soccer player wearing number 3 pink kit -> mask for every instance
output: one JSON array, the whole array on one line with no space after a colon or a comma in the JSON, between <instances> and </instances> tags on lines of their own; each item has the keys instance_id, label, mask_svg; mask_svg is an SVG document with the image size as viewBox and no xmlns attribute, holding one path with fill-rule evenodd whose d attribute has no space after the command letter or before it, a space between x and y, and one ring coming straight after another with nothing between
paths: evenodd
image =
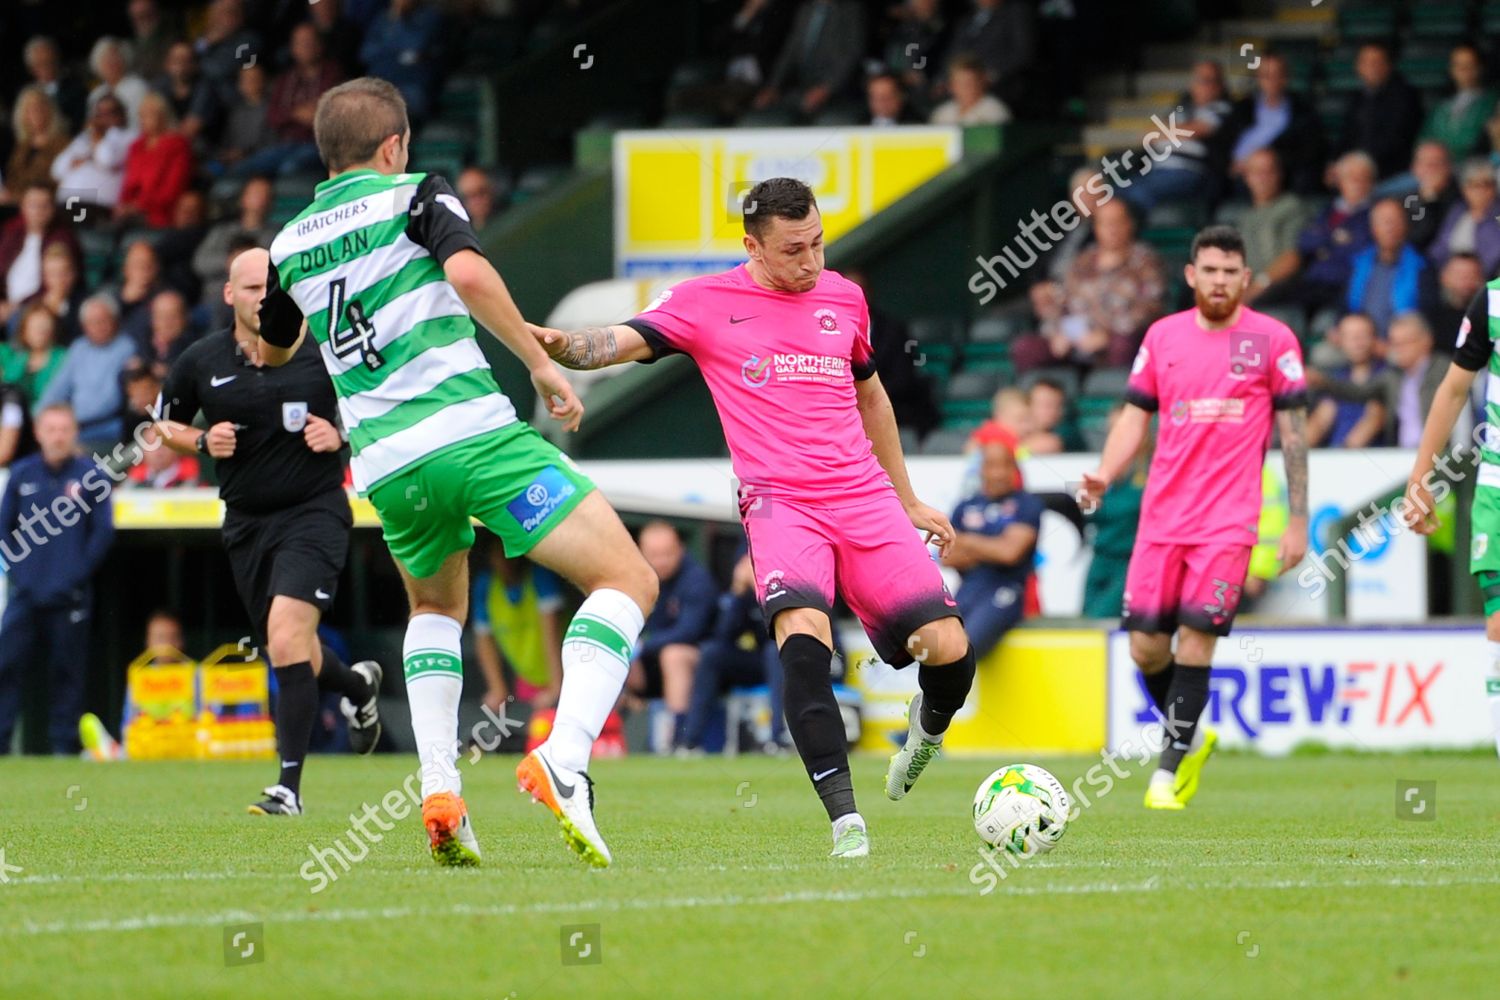
<instances>
[{"instance_id":1,"label":"soccer player wearing number 3 pink kit","mask_svg":"<svg viewBox=\"0 0 1500 1000\"><path fill-rule=\"evenodd\" d=\"M840 594L860 620L881 658L898 668L917 662L919 692L909 710L909 735L887 771L887 794L901 799L938 751L945 730L966 699L975 671L975 657L954 602L923 542L923 533L947 550L955 536L946 516L918 501L910 485L889 400L875 372L867 306L859 286L824 268L821 218L811 189L797 180L777 177L752 187L743 204L747 262L724 272L683 281L626 324L567 333L535 327L534 332L557 362L571 368L594 368L630 360L650 362L667 353L686 353L697 363L713 396L740 484L738 501L755 571L758 597L781 652L788 729L833 825L834 857L858 857L869 853L865 823L855 808L843 722L831 684L832 608Z\"/></svg>"},{"instance_id":2,"label":"soccer player wearing number 3 pink kit","mask_svg":"<svg viewBox=\"0 0 1500 1000\"><path fill-rule=\"evenodd\" d=\"M1145 800L1148 808L1182 809L1195 793L1202 764L1213 751L1217 735L1198 722L1209 695L1209 667L1217 637L1228 635L1237 610L1260 518L1262 471L1274 424L1278 426L1286 464L1290 518L1281 546L1282 573L1297 565L1307 548L1306 386L1299 343L1286 324L1240 305L1250 278L1240 234L1229 226L1212 226L1197 234L1184 275L1195 293L1195 307L1160 319L1149 328L1134 362L1125 396L1127 405L1106 443L1098 471L1085 476L1079 499L1096 502L1111 481L1130 464L1143 441L1153 412L1158 416L1157 444L1142 502L1139 530L1126 578L1123 627L1130 632L1132 656L1141 671L1143 687L1162 719L1167 739Z\"/></svg>"}]
</instances>

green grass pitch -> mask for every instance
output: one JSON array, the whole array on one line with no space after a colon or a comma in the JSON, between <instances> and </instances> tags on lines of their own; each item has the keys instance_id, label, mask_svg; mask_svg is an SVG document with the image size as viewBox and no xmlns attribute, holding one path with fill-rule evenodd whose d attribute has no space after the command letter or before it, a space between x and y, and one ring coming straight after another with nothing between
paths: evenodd
<instances>
[{"instance_id":1,"label":"green grass pitch","mask_svg":"<svg viewBox=\"0 0 1500 1000\"><path fill-rule=\"evenodd\" d=\"M1491 755L1391 755L1264 758L1223 754L1208 765L1199 797L1185 813L1149 813L1140 806L1146 773L1136 773L1084 811L1054 852L999 877L985 876L968 814L973 791L998 760L942 758L903 803L884 800L882 759L857 759L856 786L873 836L870 859L835 864L822 811L795 760L754 757L684 761L642 758L596 762L601 827L616 856L612 870L591 873L567 853L548 813L514 791L514 758L488 756L465 771L465 796L486 857L482 869L440 870L428 858L418 818L410 815L320 893L298 873L315 847L348 840L349 814L397 789L415 765L410 757L311 759L305 784L312 812L295 821L245 815L244 806L272 776L272 764L95 764L57 759L2 762L0 925L0 995L22 997L763 997L1048 997L1479 996L1493 993L1497 973L1490 930L1500 913L1500 771ZM1071 788L1097 758L1039 759ZM1403 807L1398 780L1436 782ZM1397 817L1427 800L1418 819Z\"/></svg>"}]
</instances>

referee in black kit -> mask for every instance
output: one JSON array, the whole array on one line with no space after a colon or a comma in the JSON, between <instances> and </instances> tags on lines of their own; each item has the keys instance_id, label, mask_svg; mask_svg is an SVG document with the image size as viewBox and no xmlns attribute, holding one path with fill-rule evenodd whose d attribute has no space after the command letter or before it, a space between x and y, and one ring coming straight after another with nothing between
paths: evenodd
<instances>
[{"instance_id":1,"label":"referee in black kit","mask_svg":"<svg viewBox=\"0 0 1500 1000\"><path fill-rule=\"evenodd\" d=\"M363 755L373 750L381 732L376 700L382 677L382 667L372 660L346 666L316 635L321 615L331 604L347 554L352 517L343 482L342 440L336 422L336 398L314 338L307 338L298 354L282 368L258 365L260 303L265 294L269 257L265 249L251 248L232 259L224 296L234 315L234 327L205 337L182 352L164 382L156 414L164 441L176 452L206 454L216 459L225 514L222 535L240 597L275 670L279 688L276 721L281 769L279 783L265 790L266 799L249 807L252 814L299 815L302 811L300 780L322 689L340 692L352 748ZM190 425L201 409L210 428L204 432Z\"/></svg>"}]
</instances>

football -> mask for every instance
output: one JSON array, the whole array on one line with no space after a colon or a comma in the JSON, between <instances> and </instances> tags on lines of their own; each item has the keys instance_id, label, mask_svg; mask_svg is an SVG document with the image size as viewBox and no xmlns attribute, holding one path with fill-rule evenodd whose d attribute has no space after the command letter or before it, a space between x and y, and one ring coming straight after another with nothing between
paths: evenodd
<instances>
[{"instance_id":1,"label":"football","mask_svg":"<svg viewBox=\"0 0 1500 1000\"><path fill-rule=\"evenodd\" d=\"M976 832L985 843L1023 858L1029 858L1046 852L1056 845L1065 832L1072 804L1064 787L1051 773L1034 764L1008 764L992 772L978 788L974 800L973 815Z\"/></svg>"}]
</instances>

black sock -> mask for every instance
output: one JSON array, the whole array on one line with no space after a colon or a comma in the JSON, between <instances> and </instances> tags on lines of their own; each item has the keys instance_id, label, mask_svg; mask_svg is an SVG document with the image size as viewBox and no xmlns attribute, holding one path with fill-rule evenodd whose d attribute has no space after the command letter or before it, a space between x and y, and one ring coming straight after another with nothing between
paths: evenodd
<instances>
[{"instance_id":1,"label":"black sock","mask_svg":"<svg viewBox=\"0 0 1500 1000\"><path fill-rule=\"evenodd\" d=\"M359 706L368 701L371 695L370 686L366 680L344 663L335 651L325 643L321 645L322 655L322 664L317 677L317 686L320 691L332 691L347 697L354 705Z\"/></svg>"},{"instance_id":2,"label":"black sock","mask_svg":"<svg viewBox=\"0 0 1500 1000\"><path fill-rule=\"evenodd\" d=\"M923 731L932 736L942 735L949 726L953 717L962 707L972 686L976 670L976 658L974 648L970 645L961 659L946 665L919 665L918 683L922 693L922 700L918 721Z\"/></svg>"},{"instance_id":3,"label":"black sock","mask_svg":"<svg viewBox=\"0 0 1500 1000\"><path fill-rule=\"evenodd\" d=\"M1157 763L1160 768L1174 773L1192 743L1199 719L1208 701L1210 673L1209 667L1178 664L1166 700L1164 714L1166 729L1166 744Z\"/></svg>"},{"instance_id":4,"label":"black sock","mask_svg":"<svg viewBox=\"0 0 1500 1000\"><path fill-rule=\"evenodd\" d=\"M300 779L304 760L307 755L313 726L317 712L318 690L310 662L304 661L275 669L279 690L276 711L276 730L281 763L280 783L300 796Z\"/></svg>"},{"instance_id":5,"label":"black sock","mask_svg":"<svg viewBox=\"0 0 1500 1000\"><path fill-rule=\"evenodd\" d=\"M817 639L804 633L789 636L780 649L784 678L784 707L787 726L798 752L831 820L856 811L852 782L849 773L845 728L833 691L830 669L832 651Z\"/></svg>"},{"instance_id":6,"label":"black sock","mask_svg":"<svg viewBox=\"0 0 1500 1000\"><path fill-rule=\"evenodd\" d=\"M1176 661L1170 661L1163 669L1153 674L1143 673L1142 677L1147 691L1157 711L1164 716L1165 714L1168 695L1173 677L1176 671Z\"/></svg>"}]
</instances>

